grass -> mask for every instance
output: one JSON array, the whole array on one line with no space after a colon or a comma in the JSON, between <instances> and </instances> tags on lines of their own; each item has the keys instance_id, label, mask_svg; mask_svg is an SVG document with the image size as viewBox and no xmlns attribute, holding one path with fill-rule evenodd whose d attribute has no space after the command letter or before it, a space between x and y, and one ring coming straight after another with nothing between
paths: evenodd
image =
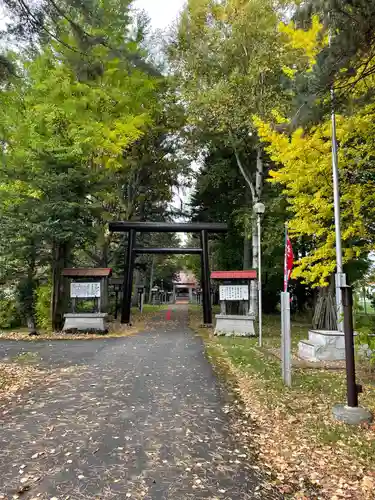
<instances>
[{"instance_id":1,"label":"grass","mask_svg":"<svg viewBox=\"0 0 375 500\"><path fill-rule=\"evenodd\" d=\"M280 318L276 316L264 316L263 347L258 346L257 338L225 337L214 337L210 331L199 327L201 321L199 309L190 307L190 324L204 339L209 360L222 371L225 365L224 376L234 382L250 415L254 416L261 429L265 427L263 442L269 438L275 449L283 447L278 442L276 427L280 426L281 431L280 442L287 446L299 448L305 446L310 448L312 458L321 445L325 447L327 456L333 455L332 462L348 463L353 460L353 467L375 469L375 427L349 427L334 420L332 416L332 408L335 403L345 403L346 383L344 371L337 370L293 368L292 379L292 388L285 388L281 378L281 362L268 351L280 346ZM366 381L364 394L360 396L361 405L375 411L375 387L370 384L368 375L360 372L359 381ZM301 317L296 321L292 321L292 344L294 351L301 339L306 339L309 326ZM278 425L270 423L268 418L273 415L277 415ZM282 459L289 461L289 469L293 468L292 457ZM271 453L269 460L275 460ZM352 498L358 498L353 492ZM315 460L319 463L319 455ZM305 470L309 470L308 463Z\"/></svg>"},{"instance_id":2,"label":"grass","mask_svg":"<svg viewBox=\"0 0 375 500\"><path fill-rule=\"evenodd\" d=\"M156 305L149 304L145 304L143 307L143 312L141 313L138 308L132 308L132 314L138 317L142 315L142 314L157 313L160 311L168 309L171 305L170 304Z\"/></svg>"}]
</instances>

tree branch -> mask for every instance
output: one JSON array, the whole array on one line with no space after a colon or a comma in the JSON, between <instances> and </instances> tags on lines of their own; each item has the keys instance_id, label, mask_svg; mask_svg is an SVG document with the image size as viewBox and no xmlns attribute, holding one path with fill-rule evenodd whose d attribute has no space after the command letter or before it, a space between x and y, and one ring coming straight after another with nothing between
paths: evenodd
<instances>
[{"instance_id":1,"label":"tree branch","mask_svg":"<svg viewBox=\"0 0 375 500\"><path fill-rule=\"evenodd\" d=\"M70 50L74 52L78 53L82 55L86 55L85 54L64 42L47 29L44 24L39 21L35 16L31 10L26 4L24 0L20 0L20 4L27 16L29 16L35 24L35 26L40 28L45 32L53 39Z\"/></svg>"},{"instance_id":2,"label":"tree branch","mask_svg":"<svg viewBox=\"0 0 375 500\"><path fill-rule=\"evenodd\" d=\"M256 172L256 187L255 185L256 200L260 200L262 191L263 184L264 168L262 154L262 149L260 145L258 145L257 148Z\"/></svg>"},{"instance_id":3,"label":"tree branch","mask_svg":"<svg viewBox=\"0 0 375 500\"><path fill-rule=\"evenodd\" d=\"M246 172L243 166L241 161L237 150L235 146L233 146L234 151L238 167L250 190L252 197L253 201L257 200L256 199L256 194L254 185L250 177Z\"/></svg>"}]
</instances>

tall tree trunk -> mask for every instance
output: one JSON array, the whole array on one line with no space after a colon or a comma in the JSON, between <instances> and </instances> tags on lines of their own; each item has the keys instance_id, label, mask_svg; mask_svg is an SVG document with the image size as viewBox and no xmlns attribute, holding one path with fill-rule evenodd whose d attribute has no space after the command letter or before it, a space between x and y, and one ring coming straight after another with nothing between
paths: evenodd
<instances>
[{"instance_id":1,"label":"tall tree trunk","mask_svg":"<svg viewBox=\"0 0 375 500\"><path fill-rule=\"evenodd\" d=\"M250 191L252 199L252 203L250 206L250 210L253 218L252 225L252 265L253 269L258 269L258 238L259 238L256 218L253 212L253 206L261 200L262 190L263 190L264 168L262 154L262 148L259 143L257 146L257 154L255 178L255 182L254 183L251 177L244 167L242 163L238 152L234 145L234 150L237 163L241 173ZM257 282L253 280L250 287L250 304L249 313L256 315L258 310L258 300L257 291L258 287Z\"/></svg>"},{"instance_id":2,"label":"tall tree trunk","mask_svg":"<svg viewBox=\"0 0 375 500\"><path fill-rule=\"evenodd\" d=\"M106 268L109 266L109 253L110 237L106 236L103 243L101 250L101 260L100 258L101 267Z\"/></svg>"},{"instance_id":3,"label":"tall tree trunk","mask_svg":"<svg viewBox=\"0 0 375 500\"><path fill-rule=\"evenodd\" d=\"M18 293L22 311L29 331L29 335L38 335L37 330L35 316L35 299L36 283L35 279L36 261L36 250L34 241L30 241L27 257L27 276L21 280L18 287Z\"/></svg>"},{"instance_id":4,"label":"tall tree trunk","mask_svg":"<svg viewBox=\"0 0 375 500\"><path fill-rule=\"evenodd\" d=\"M246 225L244 228L244 235L243 258L243 270L249 270L251 267L251 247L250 236L247 229ZM245 196L246 206L251 206L251 198L252 200L251 193L249 187L247 187Z\"/></svg>"},{"instance_id":5,"label":"tall tree trunk","mask_svg":"<svg viewBox=\"0 0 375 500\"><path fill-rule=\"evenodd\" d=\"M257 146L257 153L256 170L255 181L255 197L253 201L253 206L262 199L261 198L263 187L263 162L261 146ZM257 270L259 265L259 257L258 252L259 242L259 238L257 222L257 218L252 209L253 218L252 219L252 268ZM258 309L258 282L252 279L250 290L250 313L257 315Z\"/></svg>"},{"instance_id":6,"label":"tall tree trunk","mask_svg":"<svg viewBox=\"0 0 375 500\"><path fill-rule=\"evenodd\" d=\"M69 291L64 289L64 280L62 274L63 269L68 265L70 250L70 245L66 242L54 242L52 249L53 254L52 257L52 285L51 308L51 315L52 327L54 331L60 331L63 325L63 316L66 312L66 305L68 301L68 295Z\"/></svg>"},{"instance_id":7,"label":"tall tree trunk","mask_svg":"<svg viewBox=\"0 0 375 500\"><path fill-rule=\"evenodd\" d=\"M36 306L35 302L36 298L35 294L36 292L35 272L36 260L36 250L34 245L32 245L29 267L28 272L28 287L30 292L29 297L29 302L27 310L27 324L29 331L29 335L37 335L37 330L36 326L35 313Z\"/></svg>"}]
</instances>

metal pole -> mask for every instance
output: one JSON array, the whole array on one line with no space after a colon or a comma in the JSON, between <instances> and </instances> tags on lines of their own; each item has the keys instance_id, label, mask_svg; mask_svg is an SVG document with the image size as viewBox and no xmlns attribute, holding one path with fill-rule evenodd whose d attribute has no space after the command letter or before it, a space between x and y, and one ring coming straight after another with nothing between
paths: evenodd
<instances>
[{"instance_id":1,"label":"metal pole","mask_svg":"<svg viewBox=\"0 0 375 500\"><path fill-rule=\"evenodd\" d=\"M344 324L345 344L346 366L347 392L347 405L350 407L358 407L358 389L356 383L355 367L354 346L353 312L353 301L352 288L349 286L341 286L343 308L344 312Z\"/></svg>"},{"instance_id":2,"label":"metal pole","mask_svg":"<svg viewBox=\"0 0 375 500\"><path fill-rule=\"evenodd\" d=\"M134 254L133 250L135 242L136 233L134 229L130 229L128 235L128 246L125 264L124 282L123 293L123 297L121 319L121 324L130 324L131 302L132 290L133 278L134 258Z\"/></svg>"},{"instance_id":3,"label":"metal pole","mask_svg":"<svg viewBox=\"0 0 375 500\"><path fill-rule=\"evenodd\" d=\"M280 298L281 314L281 356L282 374L282 378L284 382L285 380L285 312L286 314L285 307L285 302L284 297L286 292L281 292Z\"/></svg>"},{"instance_id":4,"label":"metal pole","mask_svg":"<svg viewBox=\"0 0 375 500\"><path fill-rule=\"evenodd\" d=\"M258 235L258 309L258 313L259 317L258 321L259 329L259 346L262 347L262 285L261 262L261 218L259 213L257 217Z\"/></svg>"},{"instance_id":5,"label":"metal pole","mask_svg":"<svg viewBox=\"0 0 375 500\"><path fill-rule=\"evenodd\" d=\"M285 337L284 341L285 355L285 385L291 388L291 332L290 309L290 293L286 291L284 299L284 325Z\"/></svg>"},{"instance_id":6,"label":"metal pole","mask_svg":"<svg viewBox=\"0 0 375 500\"><path fill-rule=\"evenodd\" d=\"M282 370L282 376L285 386L291 387L291 342L291 333L290 310L290 292L281 292L281 348Z\"/></svg>"},{"instance_id":7,"label":"metal pole","mask_svg":"<svg viewBox=\"0 0 375 500\"><path fill-rule=\"evenodd\" d=\"M202 259L201 258L202 266L202 283L203 303L203 307L204 325L212 325L212 309L210 297L210 278L209 265L208 242L208 234L206 230L201 230L201 237Z\"/></svg>"},{"instance_id":8,"label":"metal pole","mask_svg":"<svg viewBox=\"0 0 375 500\"><path fill-rule=\"evenodd\" d=\"M336 273L335 277L336 295L337 319L337 328L341 333L343 330L343 325L342 321L343 311L341 292L341 287L346 285L346 278L343 272L342 246L341 235L340 195L339 182L338 153L335 107L335 95L333 85L331 87L331 110L332 132L332 160L333 182L334 208L335 237L336 245ZM329 36L329 43L331 47L331 33Z\"/></svg>"}]
</instances>

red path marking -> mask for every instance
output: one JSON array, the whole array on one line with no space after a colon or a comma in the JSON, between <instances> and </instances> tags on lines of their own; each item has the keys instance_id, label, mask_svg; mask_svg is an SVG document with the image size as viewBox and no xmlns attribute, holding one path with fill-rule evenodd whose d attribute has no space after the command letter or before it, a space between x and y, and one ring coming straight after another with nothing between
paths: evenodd
<instances>
[{"instance_id":1,"label":"red path marking","mask_svg":"<svg viewBox=\"0 0 375 500\"><path fill-rule=\"evenodd\" d=\"M168 310L166 313L166 320L171 320L171 310Z\"/></svg>"}]
</instances>

